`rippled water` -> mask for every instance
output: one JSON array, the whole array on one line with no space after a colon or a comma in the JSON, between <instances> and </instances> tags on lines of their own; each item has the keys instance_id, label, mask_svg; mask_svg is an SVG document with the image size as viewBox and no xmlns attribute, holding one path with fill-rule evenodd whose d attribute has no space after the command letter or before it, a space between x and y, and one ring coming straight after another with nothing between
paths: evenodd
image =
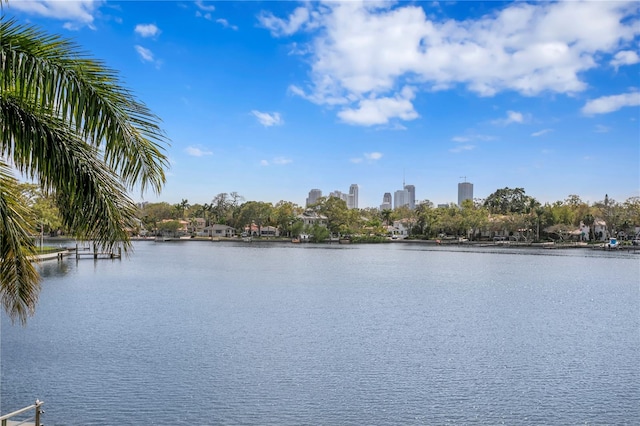
<instances>
[{"instance_id":1,"label":"rippled water","mask_svg":"<svg viewBox=\"0 0 640 426\"><path fill-rule=\"evenodd\" d=\"M140 242L130 259L51 262L41 265L44 282L37 313L25 328L11 325L3 316L1 334L1 408L3 413L28 405L38 398L45 401L45 425L228 425L555 424L636 424L640 423L640 257L634 254L594 252L586 250L450 250L405 244L332 246L213 243L209 242L160 243Z\"/></svg>"}]
</instances>

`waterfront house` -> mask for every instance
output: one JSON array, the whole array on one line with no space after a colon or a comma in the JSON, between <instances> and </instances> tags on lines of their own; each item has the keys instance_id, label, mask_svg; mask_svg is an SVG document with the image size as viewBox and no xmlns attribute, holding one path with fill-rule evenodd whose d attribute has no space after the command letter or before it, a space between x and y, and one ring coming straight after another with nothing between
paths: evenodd
<instances>
[{"instance_id":1,"label":"waterfront house","mask_svg":"<svg viewBox=\"0 0 640 426\"><path fill-rule=\"evenodd\" d=\"M278 237L280 236L280 232L278 228L271 226L265 226L260 228L260 236L263 237Z\"/></svg>"},{"instance_id":2,"label":"waterfront house","mask_svg":"<svg viewBox=\"0 0 640 426\"><path fill-rule=\"evenodd\" d=\"M222 224L216 224L205 227L203 231L207 237L226 237L228 238L235 237L235 228Z\"/></svg>"},{"instance_id":3,"label":"waterfront house","mask_svg":"<svg viewBox=\"0 0 640 426\"><path fill-rule=\"evenodd\" d=\"M189 218L189 223L187 229L189 233L193 235L202 236L206 235L204 230L206 226L206 222L204 218L191 218L190 220Z\"/></svg>"},{"instance_id":4,"label":"waterfront house","mask_svg":"<svg viewBox=\"0 0 640 426\"><path fill-rule=\"evenodd\" d=\"M309 210L297 216L297 219L301 220L304 226L308 226L311 227L315 225L326 227L328 222L327 217L316 212Z\"/></svg>"},{"instance_id":5,"label":"waterfront house","mask_svg":"<svg viewBox=\"0 0 640 426\"><path fill-rule=\"evenodd\" d=\"M412 225L413 221L407 219L398 220L394 221L392 226L386 226L386 229L389 236L396 239L403 239L408 237L410 229Z\"/></svg>"}]
</instances>

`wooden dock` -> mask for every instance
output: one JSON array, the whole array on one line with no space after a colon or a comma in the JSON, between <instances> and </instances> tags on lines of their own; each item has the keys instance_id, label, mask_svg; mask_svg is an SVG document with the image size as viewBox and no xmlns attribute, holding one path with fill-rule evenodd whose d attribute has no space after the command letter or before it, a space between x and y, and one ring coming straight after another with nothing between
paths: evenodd
<instances>
[{"instance_id":1,"label":"wooden dock","mask_svg":"<svg viewBox=\"0 0 640 426\"><path fill-rule=\"evenodd\" d=\"M99 252L95 244L94 244L92 250L90 247L80 248L79 249L78 244L76 244L75 253L76 259L80 259L83 257L87 258L100 259L121 259L122 255L121 249L119 246L117 252L112 251L110 252Z\"/></svg>"}]
</instances>

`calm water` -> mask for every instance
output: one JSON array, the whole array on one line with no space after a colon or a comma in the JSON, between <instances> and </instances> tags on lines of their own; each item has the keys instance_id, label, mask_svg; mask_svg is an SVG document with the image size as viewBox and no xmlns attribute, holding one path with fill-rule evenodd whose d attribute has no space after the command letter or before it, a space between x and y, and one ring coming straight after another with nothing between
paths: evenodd
<instances>
[{"instance_id":1,"label":"calm water","mask_svg":"<svg viewBox=\"0 0 640 426\"><path fill-rule=\"evenodd\" d=\"M379 425L412 424L640 424L640 256L580 250L448 250L407 244L330 246L194 242L172 243L139 242L131 259L51 262L41 265L44 282L37 313L24 328L1 318L1 408L3 413L31 404L37 398L45 401L45 425Z\"/></svg>"}]
</instances>

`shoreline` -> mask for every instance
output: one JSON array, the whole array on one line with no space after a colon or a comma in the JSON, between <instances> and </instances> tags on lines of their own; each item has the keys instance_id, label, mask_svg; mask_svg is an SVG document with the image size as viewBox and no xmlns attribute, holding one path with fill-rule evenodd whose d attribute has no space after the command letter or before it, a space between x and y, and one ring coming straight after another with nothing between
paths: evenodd
<instances>
[{"instance_id":1,"label":"shoreline","mask_svg":"<svg viewBox=\"0 0 640 426\"><path fill-rule=\"evenodd\" d=\"M490 241L466 241L462 242L455 240L435 240L403 239L374 242L354 242L344 243L337 241L329 241L321 243L292 242L290 238L270 237L255 237L250 241L244 241L239 237L232 238L226 237L202 237L169 239L165 241L158 240L154 237L132 237L130 241L141 241L163 243L202 242L217 243L268 244L280 244L303 245L311 244L320 245L338 245L394 244L422 245L432 247L492 249L500 248L509 249L524 249L553 250L586 249L611 252L640 252L640 246L622 245L615 249L607 249L602 242L593 244L589 244L585 242L567 242L563 243L549 242L540 243L507 241L494 242ZM38 260L46 260L69 256L71 248L64 247L68 250L38 256ZM45 241L60 243L74 241L73 238L57 237L45 237Z\"/></svg>"},{"instance_id":2,"label":"shoreline","mask_svg":"<svg viewBox=\"0 0 640 426\"><path fill-rule=\"evenodd\" d=\"M155 237L133 237L130 241L144 241L164 243L197 242L227 243L231 242L247 244L285 244L304 245L308 244L333 245L337 244L344 245L387 244L405 244L422 245L436 247L454 247L485 248L489 249L502 248L509 248L518 249L522 248L552 250L579 249L588 249L602 251L614 252L618 251L631 252L640 251L640 246L627 245L623 245L615 249L609 249L603 246L604 243L589 244L585 242L567 242L563 243L547 242L541 243L506 241L497 242L485 241L469 241L461 242L454 240L428 240L406 239L392 240L377 242L359 242L341 243L338 241L329 241L321 243L292 242L290 238L256 237L249 241L244 241L239 237L234 238L222 237L208 237L178 238L165 241L156 240Z\"/></svg>"}]
</instances>

